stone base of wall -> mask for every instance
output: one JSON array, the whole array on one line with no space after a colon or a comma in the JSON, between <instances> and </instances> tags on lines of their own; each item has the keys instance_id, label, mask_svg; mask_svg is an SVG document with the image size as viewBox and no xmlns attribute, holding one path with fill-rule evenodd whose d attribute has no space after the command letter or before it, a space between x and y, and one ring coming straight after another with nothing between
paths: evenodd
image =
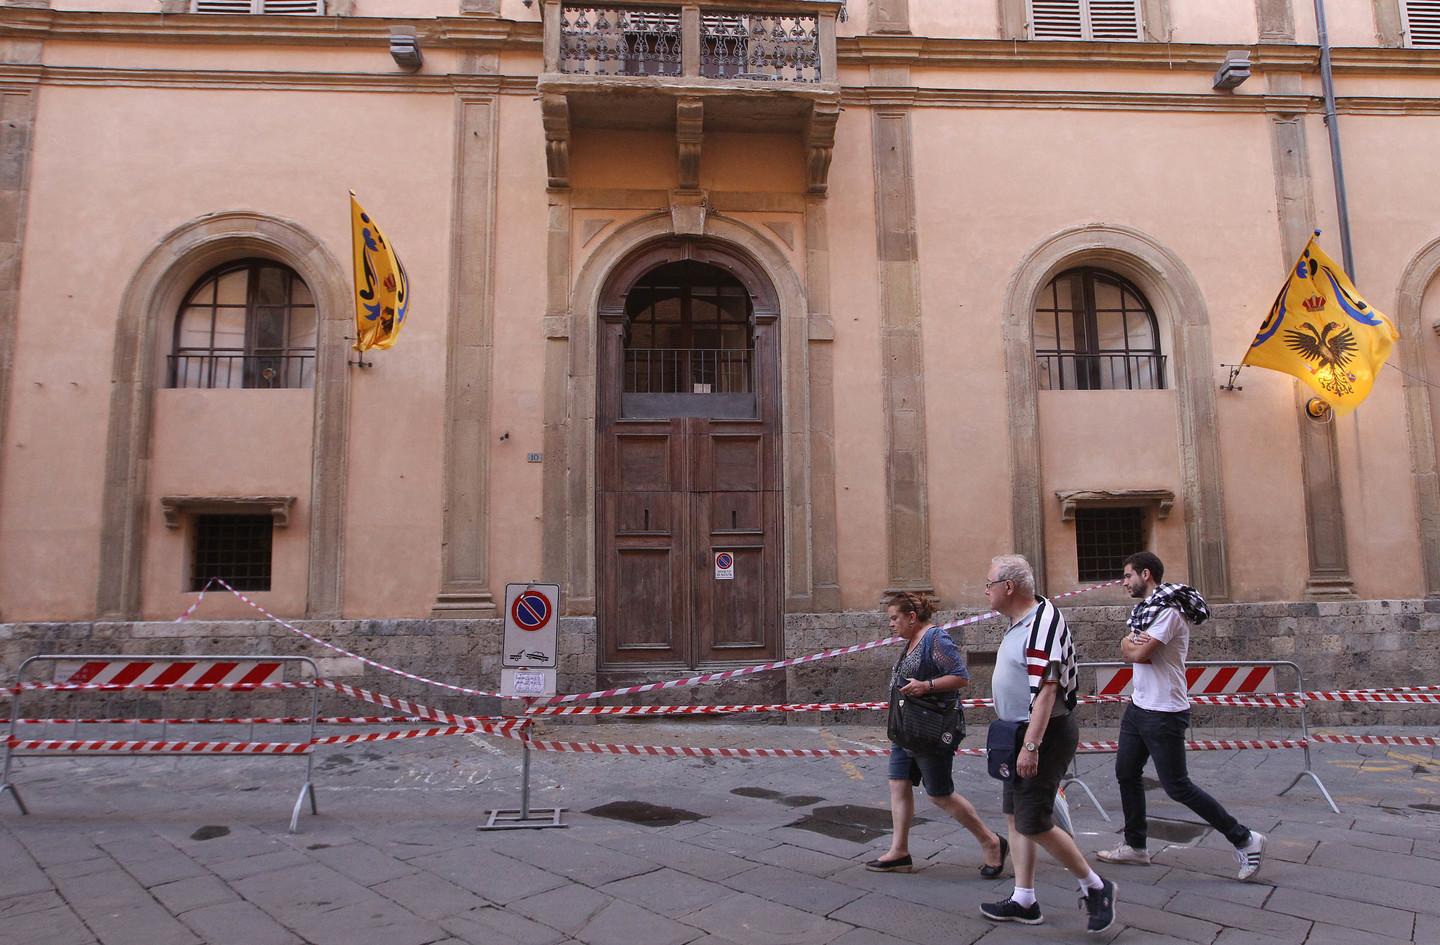
<instances>
[{"instance_id":1,"label":"stone base of wall","mask_svg":"<svg viewBox=\"0 0 1440 945\"><path fill-rule=\"evenodd\" d=\"M1303 669L1306 690L1440 684L1440 599L1218 604L1212 619L1192 633L1191 659L1292 660ZM276 625L264 621L92 622L0 624L0 679L10 682L23 659L39 653L208 654L305 655L315 659L323 676L456 712L491 714L501 711L500 700L459 696L363 665L325 650ZM502 632L501 620L312 620L296 624L313 635L407 672L478 689L498 689ZM883 701L896 650L888 647L697 688L646 694L625 701L635 704ZM868 611L784 616L784 653L792 657L873 640L889 634L882 612ZM560 621L558 686L563 693L597 689L596 619L571 617ZM1129 608L1121 606L1064 607L1082 660L1113 659ZM1379 706L1355 703L1327 703L1310 707L1312 725L1440 724L1440 706ZM988 696L990 668L1005 625L994 619L954 632L975 676L967 695ZM1288 727L1295 715L1284 711L1196 708L1196 725ZM308 705L294 695L260 693L238 697L206 696L210 700L231 701L237 715L291 715ZM65 696L64 713L103 714L113 696ZM374 715L383 710L329 696L321 714ZM1093 706L1084 709L1086 722L1103 726L1119 716L1115 707ZM138 693L126 711L159 711L159 699ZM42 714L51 701L27 696L25 715ZM880 713L844 713L844 721L884 722ZM786 720L805 725L836 719L796 713ZM609 677L605 685L649 681L657 676ZM938 616L945 621L969 614L948 612ZM1292 689L1294 680L1282 675L1279 686Z\"/></svg>"}]
</instances>

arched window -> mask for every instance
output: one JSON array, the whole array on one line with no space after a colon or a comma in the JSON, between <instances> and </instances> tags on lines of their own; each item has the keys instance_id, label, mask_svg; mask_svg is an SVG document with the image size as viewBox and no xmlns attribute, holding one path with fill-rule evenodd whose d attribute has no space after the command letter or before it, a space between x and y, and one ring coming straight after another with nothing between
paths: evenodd
<instances>
[{"instance_id":1,"label":"arched window","mask_svg":"<svg viewBox=\"0 0 1440 945\"><path fill-rule=\"evenodd\" d=\"M1079 268L1061 273L1041 291L1034 313L1034 341L1040 389L1160 389L1165 387L1165 360L1160 350L1158 326L1153 310L1138 289L1121 277L1099 269Z\"/></svg>"},{"instance_id":2,"label":"arched window","mask_svg":"<svg viewBox=\"0 0 1440 945\"><path fill-rule=\"evenodd\" d=\"M176 317L168 386L176 388L309 388L314 386L316 331L316 307L308 287L290 268L271 261L255 259L229 263L205 275L187 295Z\"/></svg>"},{"instance_id":3,"label":"arched window","mask_svg":"<svg viewBox=\"0 0 1440 945\"><path fill-rule=\"evenodd\" d=\"M690 260L662 265L639 278L626 297L627 322L625 332L625 393L662 394L747 394L753 392L752 356L753 334L751 297L742 283L722 268Z\"/></svg>"}]
</instances>

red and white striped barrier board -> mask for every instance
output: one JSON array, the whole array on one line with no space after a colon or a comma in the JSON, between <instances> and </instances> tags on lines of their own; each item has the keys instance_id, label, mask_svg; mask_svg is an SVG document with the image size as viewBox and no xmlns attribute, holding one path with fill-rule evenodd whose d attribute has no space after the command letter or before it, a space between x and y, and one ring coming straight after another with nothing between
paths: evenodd
<instances>
[{"instance_id":1,"label":"red and white striped barrier board","mask_svg":"<svg viewBox=\"0 0 1440 945\"><path fill-rule=\"evenodd\" d=\"M38 739L12 738L7 738L7 745L12 751L23 752L34 751L80 753L130 753L134 754L155 753L239 754L243 755L270 754L292 755L309 753L313 745L309 741L288 743L138 740Z\"/></svg>"},{"instance_id":2,"label":"red and white striped barrier board","mask_svg":"<svg viewBox=\"0 0 1440 945\"><path fill-rule=\"evenodd\" d=\"M24 718L15 720L17 725L86 725L109 724L150 725L277 725L311 724L309 717L238 717L234 718ZM372 716L368 717L320 717L315 720L317 725L397 724L411 724L427 720L418 717L408 716ZM478 721L504 721L512 717L498 716L480 716L473 718Z\"/></svg>"},{"instance_id":3,"label":"red and white striped barrier board","mask_svg":"<svg viewBox=\"0 0 1440 945\"><path fill-rule=\"evenodd\" d=\"M142 658L118 658L111 660L85 662L58 683L68 687L87 686L129 687L194 685L201 686L259 685L282 681L283 663L276 661L201 661L195 662Z\"/></svg>"},{"instance_id":4,"label":"red and white striped barrier board","mask_svg":"<svg viewBox=\"0 0 1440 945\"><path fill-rule=\"evenodd\" d=\"M1273 693L1276 687L1274 666L1204 666L1187 668L1187 690L1192 695L1212 695L1242 693ZM1133 669L1128 667L1097 669L1097 695L1104 696L1129 695L1133 689Z\"/></svg>"}]
</instances>

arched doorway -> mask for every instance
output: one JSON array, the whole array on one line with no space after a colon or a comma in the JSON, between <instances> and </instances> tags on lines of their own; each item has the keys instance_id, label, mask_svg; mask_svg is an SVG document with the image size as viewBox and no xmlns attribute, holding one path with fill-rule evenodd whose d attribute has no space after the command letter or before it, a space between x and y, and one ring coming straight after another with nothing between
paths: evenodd
<instances>
[{"instance_id":1,"label":"arched doorway","mask_svg":"<svg viewBox=\"0 0 1440 945\"><path fill-rule=\"evenodd\" d=\"M773 288L751 262L705 241L672 239L644 247L616 270L601 297L598 328L597 423L599 435L597 517L598 614L602 665L613 670L664 665L687 667L774 657L779 645L782 584L782 512L778 306ZM721 554L729 556L730 569L716 565Z\"/></svg>"}]
</instances>

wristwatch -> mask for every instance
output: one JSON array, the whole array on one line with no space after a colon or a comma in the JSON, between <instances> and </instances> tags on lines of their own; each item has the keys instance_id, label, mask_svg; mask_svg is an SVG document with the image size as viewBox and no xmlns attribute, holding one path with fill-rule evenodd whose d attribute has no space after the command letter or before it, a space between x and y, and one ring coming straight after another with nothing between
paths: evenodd
<instances>
[{"instance_id":1,"label":"wristwatch","mask_svg":"<svg viewBox=\"0 0 1440 945\"><path fill-rule=\"evenodd\" d=\"M1024 743L1023 750L1029 752L1038 752L1039 747L1038 743L1028 741Z\"/></svg>"}]
</instances>

